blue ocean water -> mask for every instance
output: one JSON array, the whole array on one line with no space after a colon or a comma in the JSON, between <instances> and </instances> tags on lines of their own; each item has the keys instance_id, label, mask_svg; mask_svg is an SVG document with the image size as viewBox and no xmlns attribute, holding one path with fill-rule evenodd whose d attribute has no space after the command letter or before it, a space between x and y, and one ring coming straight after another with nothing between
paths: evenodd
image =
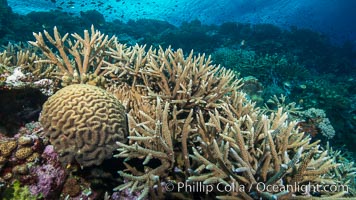
<instances>
[{"instance_id":1,"label":"blue ocean water","mask_svg":"<svg viewBox=\"0 0 356 200\"><path fill-rule=\"evenodd\" d=\"M286 28L292 26L296 26L300 28L307 28L325 33L337 40L356 40L356 29L354 23L356 16L354 9L356 6L356 2L352 0L272 0L267 2L262 0L230 0L214 1L208 0L204 1L176 0L158 0L154 1L146 0L130 0L132 1L118 0L95 1L73 0L69 1L63 0L8 0L9 5L15 13L24 14L34 11L48 11L57 9L72 13L79 15L80 11L96 10L103 14L107 21L111 21L118 19L125 21L146 18L166 21L175 25L179 25L184 21L199 20L205 24L221 24L225 22L235 21L245 23L267 23Z\"/></svg>"}]
</instances>

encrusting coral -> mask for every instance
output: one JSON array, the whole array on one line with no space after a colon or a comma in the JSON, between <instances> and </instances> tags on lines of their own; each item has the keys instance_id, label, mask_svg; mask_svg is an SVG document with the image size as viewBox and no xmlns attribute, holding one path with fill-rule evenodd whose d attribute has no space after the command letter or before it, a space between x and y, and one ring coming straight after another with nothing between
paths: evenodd
<instances>
[{"instance_id":1,"label":"encrusting coral","mask_svg":"<svg viewBox=\"0 0 356 200\"><path fill-rule=\"evenodd\" d=\"M56 150L59 154L60 160L64 165L70 164L76 161L83 167L94 165L100 165L104 159L112 157L112 152L118 147L115 141L126 141L127 129L126 114L124 108L116 98L104 90L94 86L82 84L75 84L66 87L60 90L52 96L44 103L42 112L40 117L40 121L43 126L46 133Z\"/></svg>"},{"instance_id":2,"label":"encrusting coral","mask_svg":"<svg viewBox=\"0 0 356 200\"><path fill-rule=\"evenodd\" d=\"M54 39L45 31L46 38L58 49L60 58L48 47L41 33L35 34L36 42L29 42L40 48L48 59L36 61L40 63L48 63L53 76L61 79L63 85L78 83L84 83L103 86L123 104L127 112L128 127L126 127L124 109L120 107L115 98L97 87L86 85L74 85L65 87L50 98L44 106L40 120L52 143L60 154L64 163L70 163L76 160L82 167L101 163L104 158L109 158L116 146L119 153L114 156L124 158L125 169L118 172L125 181L114 190L125 192L128 188L132 193L139 192L139 198L182 198L193 197L193 192L178 190L179 183L194 185L198 183L213 186L216 190L202 191L199 195L221 199L283 199L308 197L319 198L328 197L333 198L350 195L346 190L317 192L310 190L300 191L297 187L287 188L288 185L303 186L318 184L323 185L341 183L333 177L332 170L340 166L338 162L329 155L327 151L322 151L317 142L311 143L310 138L296 127L297 122L288 120L288 113L282 108L268 115L257 107L240 90L242 81L235 77L234 72L212 64L209 57L191 52L186 56L182 50L148 48L137 45L131 47L118 43L116 37L105 36L92 28L90 36L88 31L84 31L84 38L76 34L72 34L73 42L66 33L62 38L55 27L54 32ZM236 183L246 189L240 191L223 189ZM128 142L124 142L126 128L128 128ZM167 185L173 185L176 189L169 192ZM102 151L108 140L108 151ZM107 134L99 130L106 127ZM108 120L116 122L106 124ZM102 152L98 158L96 152ZM112 110L110 105L117 105ZM268 191L265 187L274 188Z\"/></svg>"},{"instance_id":3,"label":"encrusting coral","mask_svg":"<svg viewBox=\"0 0 356 200\"><path fill-rule=\"evenodd\" d=\"M24 180L30 175L29 171L30 167L38 162L40 158L40 154L43 150L43 140L35 135L18 135L13 138L6 138L1 135L0 148L0 182L6 181L11 182L15 180Z\"/></svg>"}]
</instances>

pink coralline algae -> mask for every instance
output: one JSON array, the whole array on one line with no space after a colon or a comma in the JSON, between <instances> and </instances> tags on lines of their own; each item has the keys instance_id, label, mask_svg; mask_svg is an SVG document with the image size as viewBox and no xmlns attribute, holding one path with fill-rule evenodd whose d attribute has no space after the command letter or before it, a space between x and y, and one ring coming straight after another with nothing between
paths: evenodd
<instances>
[{"instance_id":1,"label":"pink coralline algae","mask_svg":"<svg viewBox=\"0 0 356 200\"><path fill-rule=\"evenodd\" d=\"M53 145L50 145L46 146L42 155L42 158L46 160L47 163L55 164L59 162L59 158L57 153L55 151Z\"/></svg>"},{"instance_id":2,"label":"pink coralline algae","mask_svg":"<svg viewBox=\"0 0 356 200\"><path fill-rule=\"evenodd\" d=\"M45 148L42 158L44 158L44 162L42 165L31 168L31 173L37 176L37 180L35 184L30 185L30 189L31 193L36 195L41 194L46 199L51 199L51 195L54 195L59 193L63 184L64 184L67 175L66 172L59 163L57 159L58 159L58 155L53 151L53 146L50 145Z\"/></svg>"}]
</instances>

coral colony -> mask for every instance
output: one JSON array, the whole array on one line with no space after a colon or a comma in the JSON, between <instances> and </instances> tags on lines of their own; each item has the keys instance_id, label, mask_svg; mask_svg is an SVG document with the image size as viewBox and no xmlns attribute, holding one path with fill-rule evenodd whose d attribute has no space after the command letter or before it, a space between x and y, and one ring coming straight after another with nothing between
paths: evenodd
<instances>
[{"instance_id":1,"label":"coral colony","mask_svg":"<svg viewBox=\"0 0 356 200\"><path fill-rule=\"evenodd\" d=\"M120 43L115 36L110 37L93 28L84 31L83 37L76 33L61 36L55 26L53 36L48 32L34 33L35 41L31 41L25 52L12 53L6 52L1 53L2 65L18 67L8 71L5 89L15 89L19 83L26 87L39 89L50 96L42 106L42 112L38 123L29 123L13 138L2 136L0 144L1 189L6 198L47 199L177 199L200 198L235 199L280 199L327 198L331 199L351 197L355 195L354 184L355 172L353 163L346 165L340 161L341 152L320 145L318 140L312 140L311 135L301 131L314 128L307 122L300 124L291 114L299 112L295 105L285 103L283 98L275 97L276 110L257 107L242 90L243 86L242 80L236 77L237 72L212 63L211 57L203 54L187 53L180 49L147 47L138 45L130 46ZM319 126L328 137L335 135L322 113L311 110L305 114L311 120L318 120ZM247 84L252 91L261 87ZM257 81L249 80L252 85Z\"/></svg>"},{"instance_id":2,"label":"coral colony","mask_svg":"<svg viewBox=\"0 0 356 200\"><path fill-rule=\"evenodd\" d=\"M90 85L80 84L75 84L66 87L60 90L50 97L47 102L43 105L43 109L39 120L44 128L44 132L47 133L51 143L59 154L59 159L65 166L75 161L82 167L101 164L103 160L111 157L114 150L118 148L117 141L125 141L127 136L127 125L124 107L120 103L115 97L104 90Z\"/></svg>"}]
</instances>

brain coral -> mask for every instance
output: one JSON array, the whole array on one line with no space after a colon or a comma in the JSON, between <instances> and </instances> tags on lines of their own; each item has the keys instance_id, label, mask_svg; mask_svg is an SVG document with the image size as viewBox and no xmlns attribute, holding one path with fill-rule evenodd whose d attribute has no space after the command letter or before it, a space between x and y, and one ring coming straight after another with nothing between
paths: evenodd
<instances>
[{"instance_id":1,"label":"brain coral","mask_svg":"<svg viewBox=\"0 0 356 200\"><path fill-rule=\"evenodd\" d=\"M60 161L65 165L72 163L76 161L83 167L101 164L103 160L111 157L114 150L119 146L115 145L117 141L124 141L127 136L127 122L124 108L116 98L104 90L97 87L83 84L74 84L66 87L60 90L52 96L44 103L42 112L40 117L40 121L44 128L46 134L60 156Z\"/></svg>"}]
</instances>

